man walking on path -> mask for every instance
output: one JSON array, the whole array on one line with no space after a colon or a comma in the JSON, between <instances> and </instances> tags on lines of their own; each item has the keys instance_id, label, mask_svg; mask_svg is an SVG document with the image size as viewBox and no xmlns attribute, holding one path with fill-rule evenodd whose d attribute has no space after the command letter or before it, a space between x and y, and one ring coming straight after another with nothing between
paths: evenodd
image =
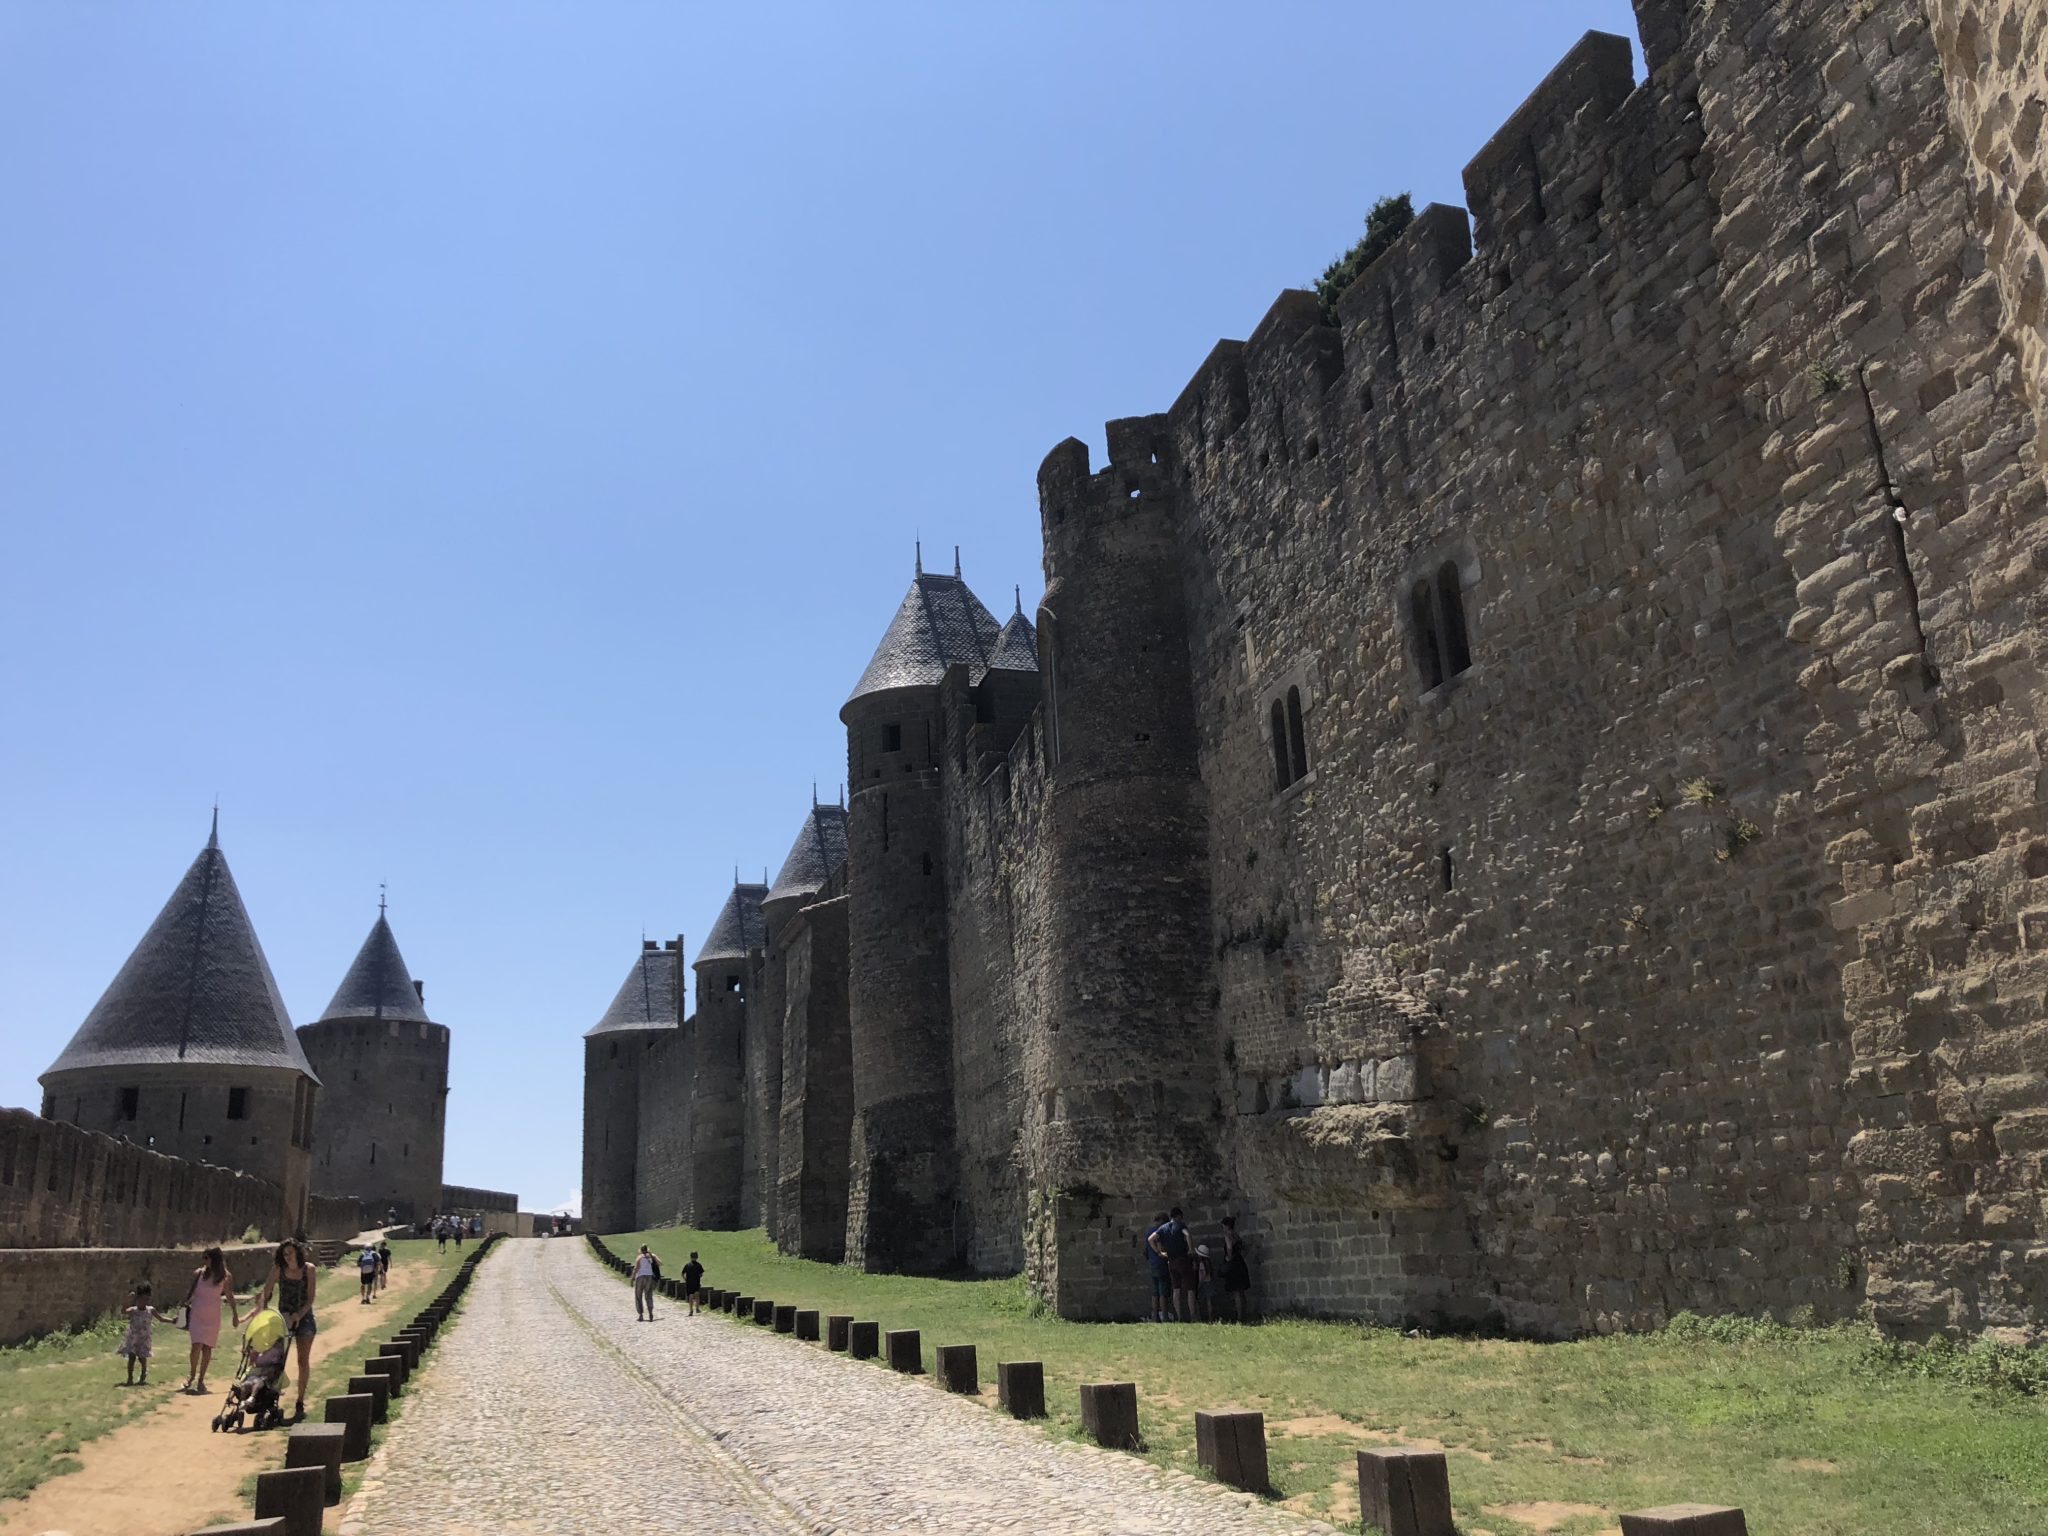
<instances>
[{"instance_id":1,"label":"man walking on path","mask_svg":"<svg viewBox=\"0 0 2048 1536\"><path fill-rule=\"evenodd\" d=\"M689 1315L693 1316L698 1314L701 1285L704 1268L696 1251L692 1251L682 1272L683 1292L689 1308Z\"/></svg>"},{"instance_id":2,"label":"man walking on path","mask_svg":"<svg viewBox=\"0 0 2048 1536\"><path fill-rule=\"evenodd\" d=\"M653 1320L654 1314L653 1302L656 1282L660 1273L659 1263L646 1244L642 1244L632 1269L633 1286L637 1320Z\"/></svg>"}]
</instances>

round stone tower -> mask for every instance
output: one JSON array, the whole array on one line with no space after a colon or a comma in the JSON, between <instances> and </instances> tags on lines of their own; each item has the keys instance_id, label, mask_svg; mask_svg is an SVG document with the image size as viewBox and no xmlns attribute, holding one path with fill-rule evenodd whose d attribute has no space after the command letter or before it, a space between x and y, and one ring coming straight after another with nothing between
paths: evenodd
<instances>
[{"instance_id":1,"label":"round stone tower","mask_svg":"<svg viewBox=\"0 0 2048 1536\"><path fill-rule=\"evenodd\" d=\"M424 1007L423 984L411 978L380 901L378 917L322 1016L298 1031L301 1045L325 1085L315 1122L312 1186L317 1194L354 1197L366 1206L366 1220L421 1220L440 1209L450 1048L450 1030L430 1019Z\"/></svg>"},{"instance_id":2,"label":"round stone tower","mask_svg":"<svg viewBox=\"0 0 2048 1536\"><path fill-rule=\"evenodd\" d=\"M119 1137L169 1155L238 1170L277 1184L284 1194L274 1237L303 1229L306 1217L311 1143L318 1079L303 1052L219 844L215 831L133 952L57 1060L42 1076L44 1116Z\"/></svg>"},{"instance_id":3,"label":"round stone tower","mask_svg":"<svg viewBox=\"0 0 2048 1536\"><path fill-rule=\"evenodd\" d=\"M938 687L952 666L963 666L970 686L983 680L1002 628L959 577L926 573L919 564L913 583L840 715L848 738L848 896L849 1008L855 1078L846 1260L875 1272L932 1272L960 1259L955 1217L957 1190L942 779L947 731Z\"/></svg>"},{"instance_id":4,"label":"round stone tower","mask_svg":"<svg viewBox=\"0 0 2048 1536\"><path fill-rule=\"evenodd\" d=\"M767 885L736 881L692 964L695 982L694 1051L692 1092L695 1218L698 1226L715 1229L736 1229L759 1222L759 1145L748 1138L750 1035L759 1035L752 1012L751 988L765 942L761 911Z\"/></svg>"},{"instance_id":5,"label":"round stone tower","mask_svg":"<svg viewBox=\"0 0 2048 1536\"><path fill-rule=\"evenodd\" d=\"M585 1035L582 1203L584 1230L600 1234L635 1230L638 1221L637 1200L642 1059L658 1034L679 1029L680 941L669 945L647 940L603 1018Z\"/></svg>"}]
</instances>

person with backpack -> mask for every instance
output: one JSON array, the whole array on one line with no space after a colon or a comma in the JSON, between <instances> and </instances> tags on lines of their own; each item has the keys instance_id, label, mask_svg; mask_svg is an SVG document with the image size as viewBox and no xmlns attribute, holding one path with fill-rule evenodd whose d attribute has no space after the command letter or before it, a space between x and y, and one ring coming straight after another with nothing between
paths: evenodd
<instances>
[{"instance_id":1,"label":"person with backpack","mask_svg":"<svg viewBox=\"0 0 2048 1536\"><path fill-rule=\"evenodd\" d=\"M1181 1208L1176 1206L1171 1209L1168 1220L1148 1236L1148 1247L1165 1261L1174 1314L1183 1323L1193 1321L1195 1280L1192 1249Z\"/></svg>"},{"instance_id":2,"label":"person with backpack","mask_svg":"<svg viewBox=\"0 0 2048 1536\"><path fill-rule=\"evenodd\" d=\"M388 1286L388 1279L392 1253L388 1240L380 1240L377 1246L378 1269L376 1290L381 1294Z\"/></svg>"},{"instance_id":3,"label":"person with backpack","mask_svg":"<svg viewBox=\"0 0 2048 1536\"><path fill-rule=\"evenodd\" d=\"M633 1264L632 1277L637 1320L654 1320L653 1300L660 1275L660 1262L646 1244L642 1244Z\"/></svg>"},{"instance_id":4,"label":"person with backpack","mask_svg":"<svg viewBox=\"0 0 2048 1536\"><path fill-rule=\"evenodd\" d=\"M373 1299L377 1288L380 1265L377 1251L374 1245L366 1244L359 1252L357 1261L361 1286L360 1304L369 1304Z\"/></svg>"}]
</instances>

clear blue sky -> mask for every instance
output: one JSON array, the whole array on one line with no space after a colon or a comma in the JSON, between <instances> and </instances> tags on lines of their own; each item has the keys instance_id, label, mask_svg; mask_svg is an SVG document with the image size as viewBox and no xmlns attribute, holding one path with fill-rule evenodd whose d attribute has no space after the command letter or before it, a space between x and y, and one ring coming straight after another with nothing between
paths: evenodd
<instances>
[{"instance_id":1,"label":"clear blue sky","mask_svg":"<svg viewBox=\"0 0 2048 1536\"><path fill-rule=\"evenodd\" d=\"M734 873L780 865L817 783L832 795L845 767L837 710L904 592L917 533L1001 614L1040 583L1034 470L1056 440L1168 405L1218 336L1245 336L1282 287L1308 285L1384 191L1461 202L1459 169L1585 28L1634 33L1626 0L1466 0L1436 5L1220 5L136 4L0 8L0 909L0 1104L36 1105L36 1078L83 1018L200 846L218 792L224 845L295 1022L320 1013L390 886L392 923L436 1017L455 1031L446 1176L559 1204L579 1182L580 1035L602 1012L646 933L703 935Z\"/></svg>"}]
</instances>

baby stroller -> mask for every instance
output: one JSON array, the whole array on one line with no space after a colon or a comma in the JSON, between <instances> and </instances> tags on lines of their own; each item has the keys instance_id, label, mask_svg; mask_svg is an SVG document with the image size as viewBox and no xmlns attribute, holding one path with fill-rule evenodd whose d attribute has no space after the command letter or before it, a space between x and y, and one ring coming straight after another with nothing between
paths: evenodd
<instances>
[{"instance_id":1,"label":"baby stroller","mask_svg":"<svg viewBox=\"0 0 2048 1536\"><path fill-rule=\"evenodd\" d=\"M267 1308L255 1314L247 1323L236 1381L228 1388L223 1409L212 1421L213 1431L239 1431L247 1419L251 1428L261 1431L282 1423L284 1416L280 1403L280 1390L289 1342L282 1317L275 1310Z\"/></svg>"}]
</instances>

